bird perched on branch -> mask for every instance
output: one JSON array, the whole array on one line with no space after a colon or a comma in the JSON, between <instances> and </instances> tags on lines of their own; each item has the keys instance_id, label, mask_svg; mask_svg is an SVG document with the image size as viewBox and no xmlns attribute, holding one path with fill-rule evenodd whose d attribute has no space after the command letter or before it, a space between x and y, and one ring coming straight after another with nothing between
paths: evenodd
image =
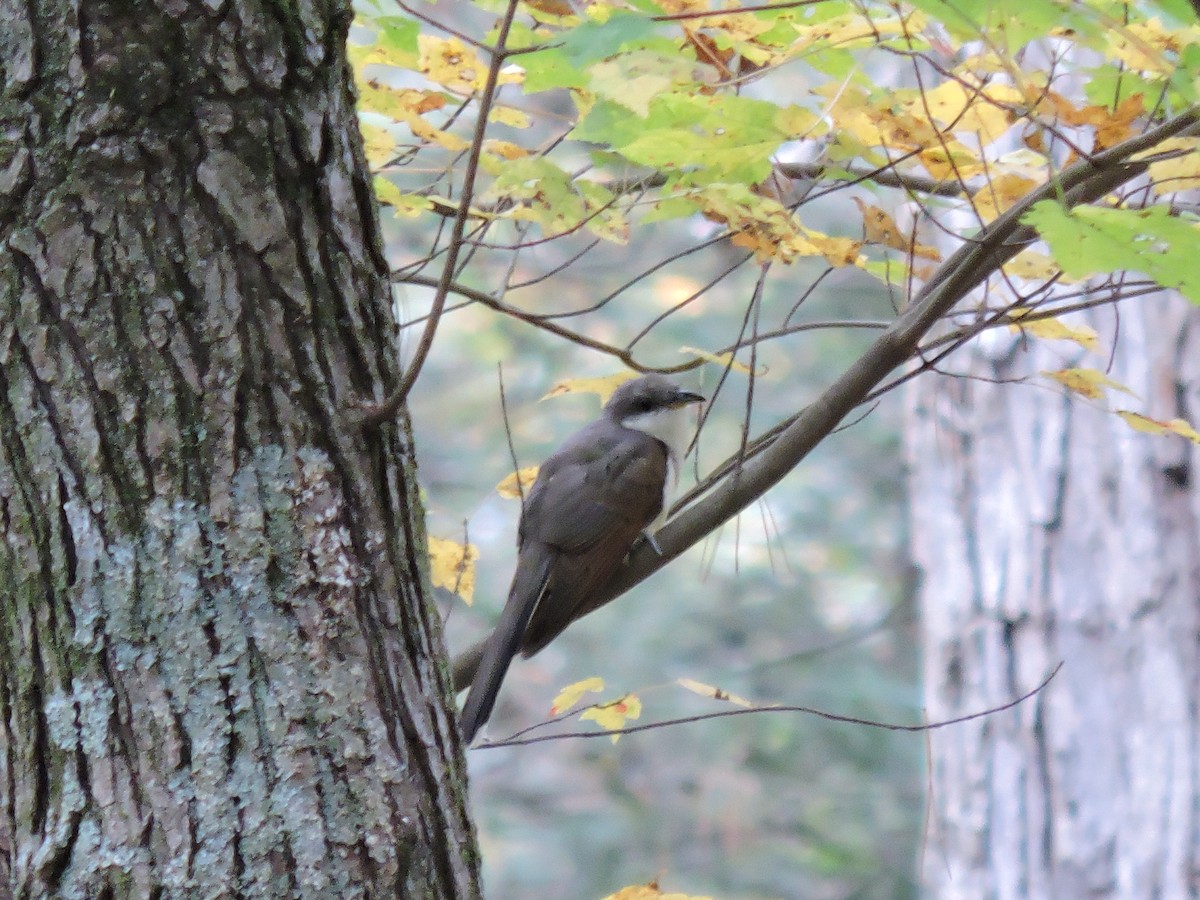
<instances>
[{"instance_id":1,"label":"bird perched on branch","mask_svg":"<svg viewBox=\"0 0 1200 900\"><path fill-rule=\"evenodd\" d=\"M489 638L460 717L464 737L469 743L491 713L504 677L516 651L528 658L542 649L576 619L591 611L640 535L650 536L666 516L668 494L674 488L692 430L685 407L705 400L702 396L683 390L665 376L650 374L625 382L615 390L598 419L576 432L543 464L523 506L518 535L518 559L508 598L497 626Z\"/></svg>"}]
</instances>

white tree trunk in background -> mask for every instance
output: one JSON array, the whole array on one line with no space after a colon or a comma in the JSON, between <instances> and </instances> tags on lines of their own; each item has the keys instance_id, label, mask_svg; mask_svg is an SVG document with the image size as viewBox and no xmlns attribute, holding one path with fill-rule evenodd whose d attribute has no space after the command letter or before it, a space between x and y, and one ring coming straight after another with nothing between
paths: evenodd
<instances>
[{"instance_id":1,"label":"white tree trunk in background","mask_svg":"<svg viewBox=\"0 0 1200 900\"><path fill-rule=\"evenodd\" d=\"M931 896L945 898L1181 898L1196 895L1200 885L1200 761L1197 724L1200 575L1196 447L1184 438L1140 435L1100 404L1069 395L1037 372L1077 366L1106 370L1112 350L1110 375L1138 396L1110 393L1109 407L1135 409L1162 421L1179 416L1200 423L1200 313L1176 295L1159 294L1069 319L1099 331L1102 351L1090 354L1069 341L1027 340L1011 332L995 331L951 358L950 369L967 377L922 376L910 383L907 428L914 557L922 572L927 717L934 721L996 706L1032 688L1062 660L1064 668L1042 694L1015 709L932 733L929 840L921 868Z\"/></svg>"}]
</instances>

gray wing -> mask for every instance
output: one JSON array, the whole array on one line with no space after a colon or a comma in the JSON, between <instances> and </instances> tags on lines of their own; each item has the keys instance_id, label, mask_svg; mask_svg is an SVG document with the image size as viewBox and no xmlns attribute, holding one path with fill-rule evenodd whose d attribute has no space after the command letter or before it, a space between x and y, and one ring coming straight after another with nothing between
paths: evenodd
<instances>
[{"instance_id":1,"label":"gray wing","mask_svg":"<svg viewBox=\"0 0 1200 900\"><path fill-rule=\"evenodd\" d=\"M523 512L520 534L522 555L552 551L547 583L530 617L520 649L526 657L539 651L589 608L598 592L614 577L636 539L661 511L668 466L667 449L656 439L638 431L621 428L610 422L598 422L575 435L543 465Z\"/></svg>"},{"instance_id":2,"label":"gray wing","mask_svg":"<svg viewBox=\"0 0 1200 900\"><path fill-rule=\"evenodd\" d=\"M514 654L519 649L526 657L539 651L580 615L589 610L597 594L621 566L633 542L661 511L668 453L662 443L645 434L600 421L578 432L544 463L523 508L519 532L520 548L516 570L502 616L487 643L461 715L462 732L467 743L489 717Z\"/></svg>"}]
</instances>

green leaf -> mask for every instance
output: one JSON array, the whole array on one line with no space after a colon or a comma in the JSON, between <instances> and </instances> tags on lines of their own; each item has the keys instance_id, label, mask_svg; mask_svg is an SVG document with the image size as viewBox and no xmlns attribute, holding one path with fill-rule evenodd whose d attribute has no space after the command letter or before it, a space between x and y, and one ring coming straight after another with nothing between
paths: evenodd
<instances>
[{"instance_id":1,"label":"green leaf","mask_svg":"<svg viewBox=\"0 0 1200 900\"><path fill-rule=\"evenodd\" d=\"M611 101L598 100L573 134L575 138L611 146L632 162L668 170L692 169L691 183L698 184L720 181L752 183L762 180L771 172L770 156L788 136L779 127L780 107L772 103L736 95L689 96L682 94L665 94L653 99L644 120L631 115L629 110Z\"/></svg>"},{"instance_id":2,"label":"green leaf","mask_svg":"<svg viewBox=\"0 0 1200 900\"><path fill-rule=\"evenodd\" d=\"M584 22L567 33L560 47L566 58L573 65L582 67L614 55L623 48L653 36L659 25L651 19L637 14L617 11L604 23L589 21Z\"/></svg>"},{"instance_id":3,"label":"green leaf","mask_svg":"<svg viewBox=\"0 0 1200 900\"><path fill-rule=\"evenodd\" d=\"M598 95L627 108L643 118L648 117L650 102L676 84L690 80L692 64L680 55L665 58L651 51L639 50L597 63L591 67L590 87Z\"/></svg>"},{"instance_id":4,"label":"green leaf","mask_svg":"<svg viewBox=\"0 0 1200 900\"><path fill-rule=\"evenodd\" d=\"M588 82L587 73L569 60L566 53L559 47L551 47L547 49L521 55L518 59L526 74L522 89L527 93L532 93L559 88L585 88Z\"/></svg>"},{"instance_id":5,"label":"green leaf","mask_svg":"<svg viewBox=\"0 0 1200 900\"><path fill-rule=\"evenodd\" d=\"M402 16L381 16L371 19L371 24L379 28L377 39L378 43L415 56L418 52L418 37L421 24L415 20Z\"/></svg>"},{"instance_id":6,"label":"green leaf","mask_svg":"<svg viewBox=\"0 0 1200 900\"><path fill-rule=\"evenodd\" d=\"M1022 221L1034 226L1050 246L1056 261L1067 275L1076 278L1128 270L1144 273L1163 287L1177 290L1200 305L1200 268L1194 263L1200 234L1194 224L1172 214L1165 206L1134 210L1093 207L1079 207L1069 213L1054 201L1041 201L1028 212Z\"/></svg>"}]
</instances>

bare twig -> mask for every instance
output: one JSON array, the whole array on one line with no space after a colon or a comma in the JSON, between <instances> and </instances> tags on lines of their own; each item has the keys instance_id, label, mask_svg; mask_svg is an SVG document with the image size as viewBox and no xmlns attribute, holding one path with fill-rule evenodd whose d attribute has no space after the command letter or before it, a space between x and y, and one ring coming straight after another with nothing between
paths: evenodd
<instances>
[{"instance_id":1,"label":"bare twig","mask_svg":"<svg viewBox=\"0 0 1200 900\"><path fill-rule=\"evenodd\" d=\"M594 608L599 608L655 572L758 499L786 475L894 370L914 356L922 337L960 301L1036 237L1034 230L1020 221L1036 202L1058 199L1068 207L1093 202L1146 170L1146 160L1131 161L1133 156L1170 138L1200 130L1200 107L1195 107L1136 137L1072 165L996 219L946 261L904 311L828 389L767 442L701 498L672 518L655 536L660 553L644 546L634 551L627 566L619 572ZM460 689L474 676L467 653L455 660L454 679Z\"/></svg>"},{"instance_id":2,"label":"bare twig","mask_svg":"<svg viewBox=\"0 0 1200 900\"><path fill-rule=\"evenodd\" d=\"M499 28L483 90L480 97L472 143L468 153L458 209L453 223L441 274L429 317L412 359L399 385L390 397L367 411L362 420L363 427L374 426L393 417L401 406L419 375L431 347L457 268L458 257L464 244L464 237L485 137L489 115L492 107L504 58L504 51L513 20L519 4L517 0L509 0Z\"/></svg>"}]
</instances>

